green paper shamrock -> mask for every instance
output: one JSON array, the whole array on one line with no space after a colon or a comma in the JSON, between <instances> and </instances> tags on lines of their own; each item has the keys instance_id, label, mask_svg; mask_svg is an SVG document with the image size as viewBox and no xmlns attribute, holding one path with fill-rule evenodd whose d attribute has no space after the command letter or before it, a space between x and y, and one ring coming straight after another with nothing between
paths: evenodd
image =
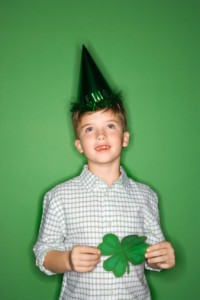
<instances>
[{"instance_id":1,"label":"green paper shamrock","mask_svg":"<svg viewBox=\"0 0 200 300\"><path fill-rule=\"evenodd\" d=\"M111 256L105 260L103 266L106 271L112 271L115 276L119 277L123 276L127 268L127 273L130 273L130 268L129 263L136 265L140 264L145 261L144 255L146 250L149 245L145 243L146 238L145 236L131 235L124 237L120 242L118 238L115 234L111 233L104 235L102 243L98 245L98 249L101 251L101 255L106 256Z\"/></svg>"}]
</instances>

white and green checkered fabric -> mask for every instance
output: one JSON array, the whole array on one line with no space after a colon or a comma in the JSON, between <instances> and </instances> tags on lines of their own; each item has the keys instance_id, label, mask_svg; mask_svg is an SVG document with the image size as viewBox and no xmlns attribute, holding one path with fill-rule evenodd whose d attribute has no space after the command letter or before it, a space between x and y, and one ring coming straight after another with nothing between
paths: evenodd
<instances>
[{"instance_id":1,"label":"white and green checkered fabric","mask_svg":"<svg viewBox=\"0 0 200 300\"><path fill-rule=\"evenodd\" d=\"M160 228L159 217L156 194L147 186L134 181L128 177L122 167L121 170L121 177L110 187L101 179L93 175L88 169L87 164L79 176L57 186L47 193L44 200L43 215L38 240L34 248L37 264L42 271L49 275L54 274L44 268L43 263L44 258L47 252L51 250L69 250L75 245L97 246L102 240L103 236L107 233L114 233L121 239L125 236L133 234L148 236L147 243L152 244L165 240ZM135 299L146 300L150 299L149 289L144 274L144 264L134 266L130 265L130 274L126 274L120 278L115 278L112 272L106 272L103 268L103 261L108 257L102 257L102 261L98 265L96 269L91 272L87 273L68 272L64 274L60 300L69 300L74 299L78 300L119 299L131 300Z\"/></svg>"}]
</instances>

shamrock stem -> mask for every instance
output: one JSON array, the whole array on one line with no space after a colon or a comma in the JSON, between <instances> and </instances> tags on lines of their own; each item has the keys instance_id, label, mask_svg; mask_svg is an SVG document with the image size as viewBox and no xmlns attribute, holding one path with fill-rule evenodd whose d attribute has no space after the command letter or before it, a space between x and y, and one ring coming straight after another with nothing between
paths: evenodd
<instances>
[{"instance_id":1,"label":"shamrock stem","mask_svg":"<svg viewBox=\"0 0 200 300\"><path fill-rule=\"evenodd\" d=\"M131 273L130 272L130 266L127 260L127 274Z\"/></svg>"}]
</instances>

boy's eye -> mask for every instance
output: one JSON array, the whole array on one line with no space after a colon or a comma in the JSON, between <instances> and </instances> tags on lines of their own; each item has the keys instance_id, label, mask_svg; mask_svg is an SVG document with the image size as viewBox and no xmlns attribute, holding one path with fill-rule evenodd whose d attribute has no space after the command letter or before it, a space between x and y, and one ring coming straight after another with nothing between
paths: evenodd
<instances>
[{"instance_id":1,"label":"boy's eye","mask_svg":"<svg viewBox=\"0 0 200 300\"><path fill-rule=\"evenodd\" d=\"M93 131L93 128L91 127L87 127L85 130L86 133L89 133Z\"/></svg>"},{"instance_id":2,"label":"boy's eye","mask_svg":"<svg viewBox=\"0 0 200 300\"><path fill-rule=\"evenodd\" d=\"M108 124L107 127L107 128L111 129L115 129L115 125L111 123L112 124Z\"/></svg>"}]
</instances>

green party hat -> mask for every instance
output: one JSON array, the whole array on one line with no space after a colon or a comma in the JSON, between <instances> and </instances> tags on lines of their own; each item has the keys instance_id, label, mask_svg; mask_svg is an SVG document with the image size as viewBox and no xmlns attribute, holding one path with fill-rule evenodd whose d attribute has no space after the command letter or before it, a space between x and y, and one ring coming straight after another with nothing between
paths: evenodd
<instances>
[{"instance_id":1,"label":"green party hat","mask_svg":"<svg viewBox=\"0 0 200 300\"><path fill-rule=\"evenodd\" d=\"M85 46L83 44L82 51L81 67L80 76L79 89L78 94L78 98L76 103L72 103L71 111L74 112L78 110L85 112L90 111L94 111L115 105L118 103L121 104L121 93L114 93L107 82L93 59Z\"/></svg>"}]
</instances>

